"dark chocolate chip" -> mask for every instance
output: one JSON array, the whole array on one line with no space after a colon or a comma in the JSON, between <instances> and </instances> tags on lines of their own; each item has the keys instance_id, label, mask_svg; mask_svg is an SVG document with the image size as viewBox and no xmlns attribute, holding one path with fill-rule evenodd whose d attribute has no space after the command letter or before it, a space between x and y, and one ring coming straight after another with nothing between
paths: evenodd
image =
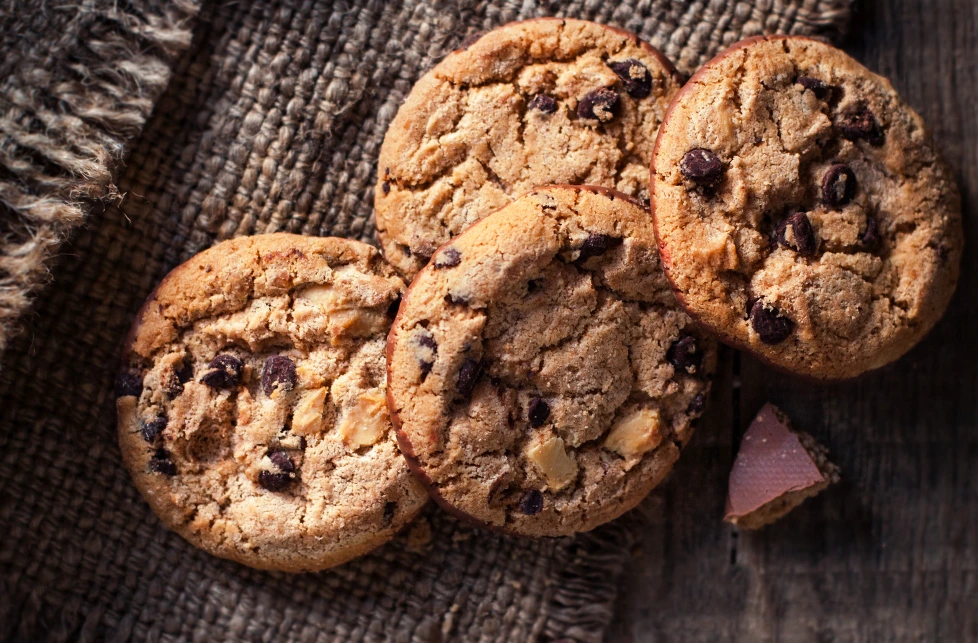
<instances>
[{"instance_id":1,"label":"dark chocolate chip","mask_svg":"<svg viewBox=\"0 0 978 643\"><path fill-rule=\"evenodd\" d=\"M201 376L201 382L215 389L226 389L235 387L239 384L243 366L241 360L234 356L229 354L222 354L217 356L208 363L207 371Z\"/></svg>"},{"instance_id":2,"label":"dark chocolate chip","mask_svg":"<svg viewBox=\"0 0 978 643\"><path fill-rule=\"evenodd\" d=\"M553 97L541 93L533 97L528 104L528 108L538 110L546 114L551 114L556 112L558 108L558 103Z\"/></svg>"},{"instance_id":3,"label":"dark chocolate chip","mask_svg":"<svg viewBox=\"0 0 978 643\"><path fill-rule=\"evenodd\" d=\"M687 415L692 416L697 416L701 415L705 408L706 402L705 396L701 393L693 397L687 408Z\"/></svg>"},{"instance_id":4,"label":"dark chocolate chip","mask_svg":"<svg viewBox=\"0 0 978 643\"><path fill-rule=\"evenodd\" d=\"M390 190L390 184L387 180L382 183L382 190L385 195L389 194Z\"/></svg>"},{"instance_id":5,"label":"dark chocolate chip","mask_svg":"<svg viewBox=\"0 0 978 643\"><path fill-rule=\"evenodd\" d=\"M641 63L637 60L633 59L626 59L626 60L610 63L609 65L612 70L622 81L626 92L631 96L635 98L645 98L651 93L652 85L652 79L649 70Z\"/></svg>"},{"instance_id":6,"label":"dark chocolate chip","mask_svg":"<svg viewBox=\"0 0 978 643\"><path fill-rule=\"evenodd\" d=\"M674 366L676 370L691 374L695 373L699 370L702 360L702 356L698 351L697 343L695 338L691 336L686 336L679 339L671 345L666 354L667 361Z\"/></svg>"},{"instance_id":7,"label":"dark chocolate chip","mask_svg":"<svg viewBox=\"0 0 978 643\"><path fill-rule=\"evenodd\" d=\"M468 48L477 42L486 32L482 31L477 31L467 36L462 40L458 46L458 49L464 50Z\"/></svg>"},{"instance_id":8,"label":"dark chocolate chip","mask_svg":"<svg viewBox=\"0 0 978 643\"><path fill-rule=\"evenodd\" d=\"M166 427L168 420L166 416L161 415L149 421L142 421L140 427L141 434L145 441L149 443L153 443Z\"/></svg>"},{"instance_id":9,"label":"dark chocolate chip","mask_svg":"<svg viewBox=\"0 0 978 643\"><path fill-rule=\"evenodd\" d=\"M466 297L461 295L449 293L445 297L445 301L450 304L455 305L467 306L471 301Z\"/></svg>"},{"instance_id":10,"label":"dark chocolate chip","mask_svg":"<svg viewBox=\"0 0 978 643\"><path fill-rule=\"evenodd\" d=\"M115 387L116 397L122 397L131 396L140 397L143 386L142 381L142 377L137 373L129 371L120 374L116 381Z\"/></svg>"},{"instance_id":11,"label":"dark chocolate chip","mask_svg":"<svg viewBox=\"0 0 978 643\"><path fill-rule=\"evenodd\" d=\"M421 380L424 381L425 377L429 374L434 364L434 356L437 352L438 348L437 343L433 336L427 331L421 331L417 336L417 342L419 346L430 349L433 353L431 361L422 359L419 362L421 373Z\"/></svg>"},{"instance_id":12,"label":"dark chocolate chip","mask_svg":"<svg viewBox=\"0 0 978 643\"><path fill-rule=\"evenodd\" d=\"M437 257L434 261L434 268L441 269L455 267L461 262L461 254L455 247L448 247L439 253Z\"/></svg>"},{"instance_id":13,"label":"dark chocolate chip","mask_svg":"<svg viewBox=\"0 0 978 643\"><path fill-rule=\"evenodd\" d=\"M387 310L387 316L392 319L395 317L399 309L402 299L402 295L398 294L396 298L392 301Z\"/></svg>"},{"instance_id":14,"label":"dark chocolate chip","mask_svg":"<svg viewBox=\"0 0 978 643\"><path fill-rule=\"evenodd\" d=\"M528 407L528 417L530 426L535 428L544 425L550 414L550 408L548 403L540 397L535 397L530 400Z\"/></svg>"},{"instance_id":15,"label":"dark chocolate chip","mask_svg":"<svg viewBox=\"0 0 978 643\"><path fill-rule=\"evenodd\" d=\"M162 447L155 450L155 451L148 464L150 470L154 472L169 476L176 475L177 471L175 464L172 460L168 451Z\"/></svg>"},{"instance_id":16,"label":"dark chocolate chip","mask_svg":"<svg viewBox=\"0 0 978 643\"><path fill-rule=\"evenodd\" d=\"M807 76L800 76L796 78L796 83L813 92L816 97L821 100L829 99L832 95L835 88L821 80Z\"/></svg>"},{"instance_id":17,"label":"dark chocolate chip","mask_svg":"<svg viewBox=\"0 0 978 643\"><path fill-rule=\"evenodd\" d=\"M578 257L578 261L583 261L591 257L598 256L603 254L612 248L623 243L621 238L599 233L591 233L585 240L580 249L580 253Z\"/></svg>"},{"instance_id":18,"label":"dark chocolate chip","mask_svg":"<svg viewBox=\"0 0 978 643\"><path fill-rule=\"evenodd\" d=\"M273 355L267 359L264 365L261 378L261 387L265 394L270 396L276 388L286 391L292 390L297 382L297 376L295 363L290 358L279 355Z\"/></svg>"},{"instance_id":19,"label":"dark chocolate chip","mask_svg":"<svg viewBox=\"0 0 978 643\"><path fill-rule=\"evenodd\" d=\"M618 93L611 89L607 88L600 88L589 93L582 98L578 104L577 109L577 113L580 118L587 119L596 119L601 122L609 122L617 116L619 109L619 98Z\"/></svg>"},{"instance_id":20,"label":"dark chocolate chip","mask_svg":"<svg viewBox=\"0 0 978 643\"><path fill-rule=\"evenodd\" d=\"M809 257L817 253L818 241L813 228L806 214L802 212L795 212L784 219L776 228L776 239L780 245L794 250L803 256ZM788 238L789 229L792 237Z\"/></svg>"},{"instance_id":21,"label":"dark chocolate chip","mask_svg":"<svg viewBox=\"0 0 978 643\"><path fill-rule=\"evenodd\" d=\"M766 306L762 300L758 299L754 304L750 313L750 319L753 329L764 343L772 345L782 343L792 332L795 325L793 321L782 315L781 311L774 307Z\"/></svg>"},{"instance_id":22,"label":"dark chocolate chip","mask_svg":"<svg viewBox=\"0 0 978 643\"><path fill-rule=\"evenodd\" d=\"M542 510L544 498L541 492L537 490L530 490L525 492L520 501L519 506L520 511L526 515L536 515Z\"/></svg>"},{"instance_id":23,"label":"dark chocolate chip","mask_svg":"<svg viewBox=\"0 0 978 643\"><path fill-rule=\"evenodd\" d=\"M883 145L885 138L883 129L870 109L864 104L856 104L841 112L836 123L846 139L853 140L863 139L872 145L877 147Z\"/></svg>"},{"instance_id":24,"label":"dark chocolate chip","mask_svg":"<svg viewBox=\"0 0 978 643\"><path fill-rule=\"evenodd\" d=\"M481 362L471 358L466 358L463 362L459 369L456 387L456 392L461 399L468 399L471 395L474 388L478 380L481 375L483 366Z\"/></svg>"},{"instance_id":25,"label":"dark chocolate chip","mask_svg":"<svg viewBox=\"0 0 978 643\"><path fill-rule=\"evenodd\" d=\"M878 229L878 224L874 216L867 216L865 229L860 236L859 245L861 249L869 251L874 251L878 248L880 240Z\"/></svg>"},{"instance_id":26,"label":"dark chocolate chip","mask_svg":"<svg viewBox=\"0 0 978 643\"><path fill-rule=\"evenodd\" d=\"M281 491L285 489L296 479L294 463L288 453L283 450L269 450L266 455L274 466L274 470L264 470L259 473L258 481L261 486L270 491Z\"/></svg>"},{"instance_id":27,"label":"dark chocolate chip","mask_svg":"<svg viewBox=\"0 0 978 643\"><path fill-rule=\"evenodd\" d=\"M855 195L857 188L857 180L854 173L850 167L844 164L834 164L824 173L821 185L821 199L824 204L834 207L839 207L848 204Z\"/></svg>"},{"instance_id":28,"label":"dark chocolate chip","mask_svg":"<svg viewBox=\"0 0 978 643\"><path fill-rule=\"evenodd\" d=\"M180 367L172 372L164 388L166 393L172 398L180 394L183 390L184 384L192 379L194 374L193 364L189 359L182 363Z\"/></svg>"},{"instance_id":29,"label":"dark chocolate chip","mask_svg":"<svg viewBox=\"0 0 978 643\"><path fill-rule=\"evenodd\" d=\"M694 148L685 153L680 163L680 170L683 176L701 187L713 190L719 187L722 179L723 169L722 163L718 156L709 150L702 148Z\"/></svg>"}]
</instances>

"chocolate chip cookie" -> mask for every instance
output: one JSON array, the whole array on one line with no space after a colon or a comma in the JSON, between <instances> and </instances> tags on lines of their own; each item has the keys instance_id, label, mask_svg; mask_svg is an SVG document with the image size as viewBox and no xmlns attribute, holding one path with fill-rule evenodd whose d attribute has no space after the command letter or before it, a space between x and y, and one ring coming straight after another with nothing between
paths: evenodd
<instances>
[{"instance_id":1,"label":"chocolate chip cookie","mask_svg":"<svg viewBox=\"0 0 978 643\"><path fill-rule=\"evenodd\" d=\"M510 24L488 33L451 54L418 81L389 128L380 154L375 195L376 224L386 257L403 275L411 277L426 264L436 248L477 220L534 187L558 183L603 185L645 200L648 192L648 168L656 132L668 105L681 83L672 65L658 51L628 32L586 21L548 18Z\"/></svg>"},{"instance_id":2,"label":"chocolate chip cookie","mask_svg":"<svg viewBox=\"0 0 978 643\"><path fill-rule=\"evenodd\" d=\"M529 193L481 221L438 250L407 291L388 341L388 400L400 447L441 506L474 522L506 532L535 536L558 536L591 529L631 509L670 471L704 406L715 361L715 342L692 326L690 318L679 309L659 263L647 210L625 195L604 188L553 186Z\"/></svg>"},{"instance_id":3,"label":"chocolate chip cookie","mask_svg":"<svg viewBox=\"0 0 978 643\"><path fill-rule=\"evenodd\" d=\"M692 315L726 341L750 351L777 368L818 379L846 379L896 360L924 336L945 310L958 279L962 237L958 188L919 116L901 100L890 84L839 50L808 38L780 36L747 40L726 51L704 66L677 96L660 130L653 161L653 211L663 264L681 302Z\"/></svg>"},{"instance_id":4,"label":"chocolate chip cookie","mask_svg":"<svg viewBox=\"0 0 978 643\"><path fill-rule=\"evenodd\" d=\"M164 524L207 552L258 568L291 571L317 570L339 564L384 542L418 513L428 497L397 450L386 407L384 341L404 285L375 249L356 241L272 234L226 241L194 257L171 272L142 307L132 328L116 392L121 452L137 486Z\"/></svg>"}]
</instances>

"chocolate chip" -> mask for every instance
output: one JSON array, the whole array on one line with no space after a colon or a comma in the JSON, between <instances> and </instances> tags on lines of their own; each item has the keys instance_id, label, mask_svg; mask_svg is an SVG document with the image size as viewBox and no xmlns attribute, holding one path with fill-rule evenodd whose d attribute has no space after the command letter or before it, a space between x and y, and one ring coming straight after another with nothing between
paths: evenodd
<instances>
[{"instance_id":1,"label":"chocolate chip","mask_svg":"<svg viewBox=\"0 0 978 643\"><path fill-rule=\"evenodd\" d=\"M622 243L621 238L599 233L591 233L585 240L581 247L577 261L583 261L591 257L602 255L610 249Z\"/></svg>"},{"instance_id":2,"label":"chocolate chip","mask_svg":"<svg viewBox=\"0 0 978 643\"><path fill-rule=\"evenodd\" d=\"M818 241L809 219L804 212L795 212L784 219L776 228L776 239L780 245L794 250L803 256L812 256L817 252ZM787 234L791 232L790 238Z\"/></svg>"},{"instance_id":3,"label":"chocolate chip","mask_svg":"<svg viewBox=\"0 0 978 643\"><path fill-rule=\"evenodd\" d=\"M166 427L168 420L166 416L161 415L149 421L142 421L140 427L140 432L145 441L149 443L153 443Z\"/></svg>"},{"instance_id":4,"label":"chocolate chip","mask_svg":"<svg viewBox=\"0 0 978 643\"><path fill-rule=\"evenodd\" d=\"M481 374L483 366L481 362L471 358L466 358L463 362L459 369L456 387L456 392L461 399L468 399L471 395L474 388Z\"/></svg>"},{"instance_id":5,"label":"chocolate chip","mask_svg":"<svg viewBox=\"0 0 978 643\"><path fill-rule=\"evenodd\" d=\"M530 426L535 428L544 425L550 414L550 408L548 403L540 397L535 397L530 400L528 407L528 417Z\"/></svg>"},{"instance_id":6,"label":"chocolate chip","mask_svg":"<svg viewBox=\"0 0 978 643\"><path fill-rule=\"evenodd\" d=\"M723 171L722 163L718 156L705 148L694 148L685 153L680 163L680 170L683 176L692 181L699 186L711 190L717 189L721 183Z\"/></svg>"},{"instance_id":7,"label":"chocolate chip","mask_svg":"<svg viewBox=\"0 0 978 643\"><path fill-rule=\"evenodd\" d=\"M392 301L388 308L386 313L389 318L393 319L396 315L399 309L402 299L402 295L398 294L396 298Z\"/></svg>"},{"instance_id":8,"label":"chocolate chip","mask_svg":"<svg viewBox=\"0 0 978 643\"><path fill-rule=\"evenodd\" d=\"M877 147L883 145L885 138L883 130L872 111L864 104L856 104L841 112L836 123L845 138L854 141L862 138L872 145Z\"/></svg>"},{"instance_id":9,"label":"chocolate chip","mask_svg":"<svg viewBox=\"0 0 978 643\"><path fill-rule=\"evenodd\" d=\"M819 79L807 76L798 76L794 82L801 85L806 89L812 91L816 97L821 100L829 99L832 95L835 88Z\"/></svg>"},{"instance_id":10,"label":"chocolate chip","mask_svg":"<svg viewBox=\"0 0 978 643\"><path fill-rule=\"evenodd\" d=\"M295 465L288 453L283 450L271 450L266 453L266 457L270 460L274 468L271 470L263 470L259 472L258 481L261 486L270 491L281 491L288 487L296 478L295 471Z\"/></svg>"},{"instance_id":11,"label":"chocolate chip","mask_svg":"<svg viewBox=\"0 0 978 643\"><path fill-rule=\"evenodd\" d=\"M387 180L382 183L382 190L385 195L389 194L390 192L390 184Z\"/></svg>"},{"instance_id":12,"label":"chocolate chip","mask_svg":"<svg viewBox=\"0 0 978 643\"><path fill-rule=\"evenodd\" d=\"M698 346L695 338L691 336L686 336L679 339L671 345L666 354L667 361L674 366L677 371L681 371L692 374L699 370L702 360L702 356L698 351Z\"/></svg>"},{"instance_id":13,"label":"chocolate chip","mask_svg":"<svg viewBox=\"0 0 978 643\"><path fill-rule=\"evenodd\" d=\"M422 359L418 360L421 372L421 381L423 382L425 378L430 372L434 364L434 357L437 353L438 346L436 341L429 331L421 331L417 336L417 342L420 347L429 348L432 352L432 360Z\"/></svg>"},{"instance_id":14,"label":"chocolate chip","mask_svg":"<svg viewBox=\"0 0 978 643\"><path fill-rule=\"evenodd\" d=\"M757 300L752 307L750 314L751 325L760 338L762 342L773 345L783 342L791 333L795 325L793 321L782 315L781 311L774 307L769 307L761 300Z\"/></svg>"},{"instance_id":15,"label":"chocolate chip","mask_svg":"<svg viewBox=\"0 0 978 643\"><path fill-rule=\"evenodd\" d=\"M150 470L154 472L169 476L176 475L177 471L175 464L172 460L169 452L163 448L158 448L155 451L148 464Z\"/></svg>"},{"instance_id":16,"label":"chocolate chip","mask_svg":"<svg viewBox=\"0 0 978 643\"><path fill-rule=\"evenodd\" d=\"M166 393L172 398L180 394L183 390L184 384L192 379L194 373L192 361L187 360L181 364L179 368L174 370L170 375L164 388Z\"/></svg>"},{"instance_id":17,"label":"chocolate chip","mask_svg":"<svg viewBox=\"0 0 978 643\"><path fill-rule=\"evenodd\" d=\"M461 254L455 247L448 247L439 253L437 258L434 261L434 267L438 269L450 268L459 265L461 258Z\"/></svg>"},{"instance_id":18,"label":"chocolate chip","mask_svg":"<svg viewBox=\"0 0 978 643\"><path fill-rule=\"evenodd\" d=\"M484 31L478 31L474 32L463 39L458 46L459 49L464 50L468 48L477 42L485 33Z\"/></svg>"},{"instance_id":19,"label":"chocolate chip","mask_svg":"<svg viewBox=\"0 0 978 643\"><path fill-rule=\"evenodd\" d=\"M626 60L610 63L609 66L612 70L622 81L626 92L631 96L635 98L645 98L651 93L652 83L651 75L648 69L636 59L627 59Z\"/></svg>"},{"instance_id":20,"label":"chocolate chip","mask_svg":"<svg viewBox=\"0 0 978 643\"><path fill-rule=\"evenodd\" d=\"M266 360L263 368L261 380L261 387L265 394L270 396L276 388L286 391L292 390L297 382L296 366L294 362L287 357L279 355L273 355Z\"/></svg>"},{"instance_id":21,"label":"chocolate chip","mask_svg":"<svg viewBox=\"0 0 978 643\"><path fill-rule=\"evenodd\" d=\"M143 388L142 377L137 373L128 371L120 374L116 381L115 387L116 397L122 397L131 396L140 397Z\"/></svg>"},{"instance_id":22,"label":"chocolate chip","mask_svg":"<svg viewBox=\"0 0 978 643\"><path fill-rule=\"evenodd\" d=\"M201 382L212 388L219 389L227 389L235 387L239 384L243 366L241 360L234 356L229 354L222 354L217 356L208 363L207 371L201 376Z\"/></svg>"},{"instance_id":23,"label":"chocolate chip","mask_svg":"<svg viewBox=\"0 0 978 643\"><path fill-rule=\"evenodd\" d=\"M553 97L541 93L533 97L528 104L528 108L538 110L546 114L551 114L556 112L558 108L558 103Z\"/></svg>"},{"instance_id":24,"label":"chocolate chip","mask_svg":"<svg viewBox=\"0 0 978 643\"><path fill-rule=\"evenodd\" d=\"M877 220L872 216L867 216L866 223L866 227L860 237L859 244L861 249L869 251L875 251L879 245L880 239Z\"/></svg>"},{"instance_id":25,"label":"chocolate chip","mask_svg":"<svg viewBox=\"0 0 978 643\"><path fill-rule=\"evenodd\" d=\"M537 490L530 490L525 492L520 501L519 506L520 511L526 515L536 515L543 509L543 496L541 492Z\"/></svg>"},{"instance_id":26,"label":"chocolate chip","mask_svg":"<svg viewBox=\"0 0 978 643\"><path fill-rule=\"evenodd\" d=\"M843 206L849 203L855 195L857 188L857 181L854 173L850 167L844 164L834 164L824 173L821 185L821 199L824 204L835 207Z\"/></svg>"},{"instance_id":27,"label":"chocolate chip","mask_svg":"<svg viewBox=\"0 0 978 643\"><path fill-rule=\"evenodd\" d=\"M582 98L578 104L577 109L577 113L580 118L587 119L596 119L601 122L609 122L617 116L619 109L619 96L614 90L607 88L600 88L589 93Z\"/></svg>"},{"instance_id":28,"label":"chocolate chip","mask_svg":"<svg viewBox=\"0 0 978 643\"><path fill-rule=\"evenodd\" d=\"M471 301L466 297L461 295L449 293L445 297L445 301L450 304L455 305L467 306Z\"/></svg>"},{"instance_id":29,"label":"chocolate chip","mask_svg":"<svg viewBox=\"0 0 978 643\"><path fill-rule=\"evenodd\" d=\"M706 402L705 396L701 393L693 397L687 408L687 415L692 416L697 416L701 415L705 408Z\"/></svg>"}]
</instances>

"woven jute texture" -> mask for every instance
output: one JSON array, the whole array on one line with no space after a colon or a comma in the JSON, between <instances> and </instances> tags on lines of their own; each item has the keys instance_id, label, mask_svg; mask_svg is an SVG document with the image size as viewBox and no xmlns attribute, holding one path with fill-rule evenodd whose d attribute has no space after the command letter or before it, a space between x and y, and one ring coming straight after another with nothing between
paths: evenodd
<instances>
[{"instance_id":1,"label":"woven jute texture","mask_svg":"<svg viewBox=\"0 0 978 643\"><path fill-rule=\"evenodd\" d=\"M53 284L41 292L23 332L11 342L0 377L0 634L2 640L506 641L600 641L613 614L618 581L627 565L635 531L644 527L640 511L584 536L531 542L467 528L432 509L406 534L369 556L329 572L296 576L259 572L200 553L158 524L122 469L115 437L112 385L123 335L143 298L169 269L219 238L282 230L318 235L335 234L374 242L371 209L375 161L384 131L414 81L466 35L511 21L545 14L588 18L635 30L664 51L687 73L723 46L751 33L782 32L838 36L848 19L848 0L684 1L653 0L534 2L527 0L408 2L305 0L205 3L195 23L193 43L173 64L173 76L115 182L107 175L126 138L118 137L86 194L48 193L50 203L79 205L62 221L53 213L54 238L43 241L47 249L91 207L91 214L56 261ZM149 44L130 50L136 68L151 54L160 73L169 73L167 53ZM22 147L4 147L1 162L44 163ZM4 218L40 229L9 203ZM114 11L147 17L146 9L119 2ZM38 191L45 186L19 182L5 170L0 180ZM67 123L60 135L67 150L75 143ZM187 17L192 5L160 9ZM80 134L99 125L79 116ZM128 19L98 25L124 31ZM111 54L106 61L122 69L130 64Z\"/></svg>"}]
</instances>

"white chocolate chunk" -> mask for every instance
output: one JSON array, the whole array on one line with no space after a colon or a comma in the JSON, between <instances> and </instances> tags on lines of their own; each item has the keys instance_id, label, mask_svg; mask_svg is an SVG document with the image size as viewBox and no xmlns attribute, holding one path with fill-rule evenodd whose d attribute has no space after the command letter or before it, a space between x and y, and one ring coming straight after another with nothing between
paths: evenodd
<instances>
[{"instance_id":1,"label":"white chocolate chunk","mask_svg":"<svg viewBox=\"0 0 978 643\"><path fill-rule=\"evenodd\" d=\"M616 422L610 431L604 443L605 448L615 452L625 458L625 467L627 471L641 460L644 454L660 445L663 439L662 432L662 421L658 410L642 408L635 411Z\"/></svg>"},{"instance_id":2,"label":"white chocolate chunk","mask_svg":"<svg viewBox=\"0 0 978 643\"><path fill-rule=\"evenodd\" d=\"M576 478L578 469L576 461L566 453L564 441L558 437L551 437L545 440L536 442L527 449L527 455L530 461L536 466L546 479L549 486L555 490L559 490L569 484Z\"/></svg>"}]
</instances>

